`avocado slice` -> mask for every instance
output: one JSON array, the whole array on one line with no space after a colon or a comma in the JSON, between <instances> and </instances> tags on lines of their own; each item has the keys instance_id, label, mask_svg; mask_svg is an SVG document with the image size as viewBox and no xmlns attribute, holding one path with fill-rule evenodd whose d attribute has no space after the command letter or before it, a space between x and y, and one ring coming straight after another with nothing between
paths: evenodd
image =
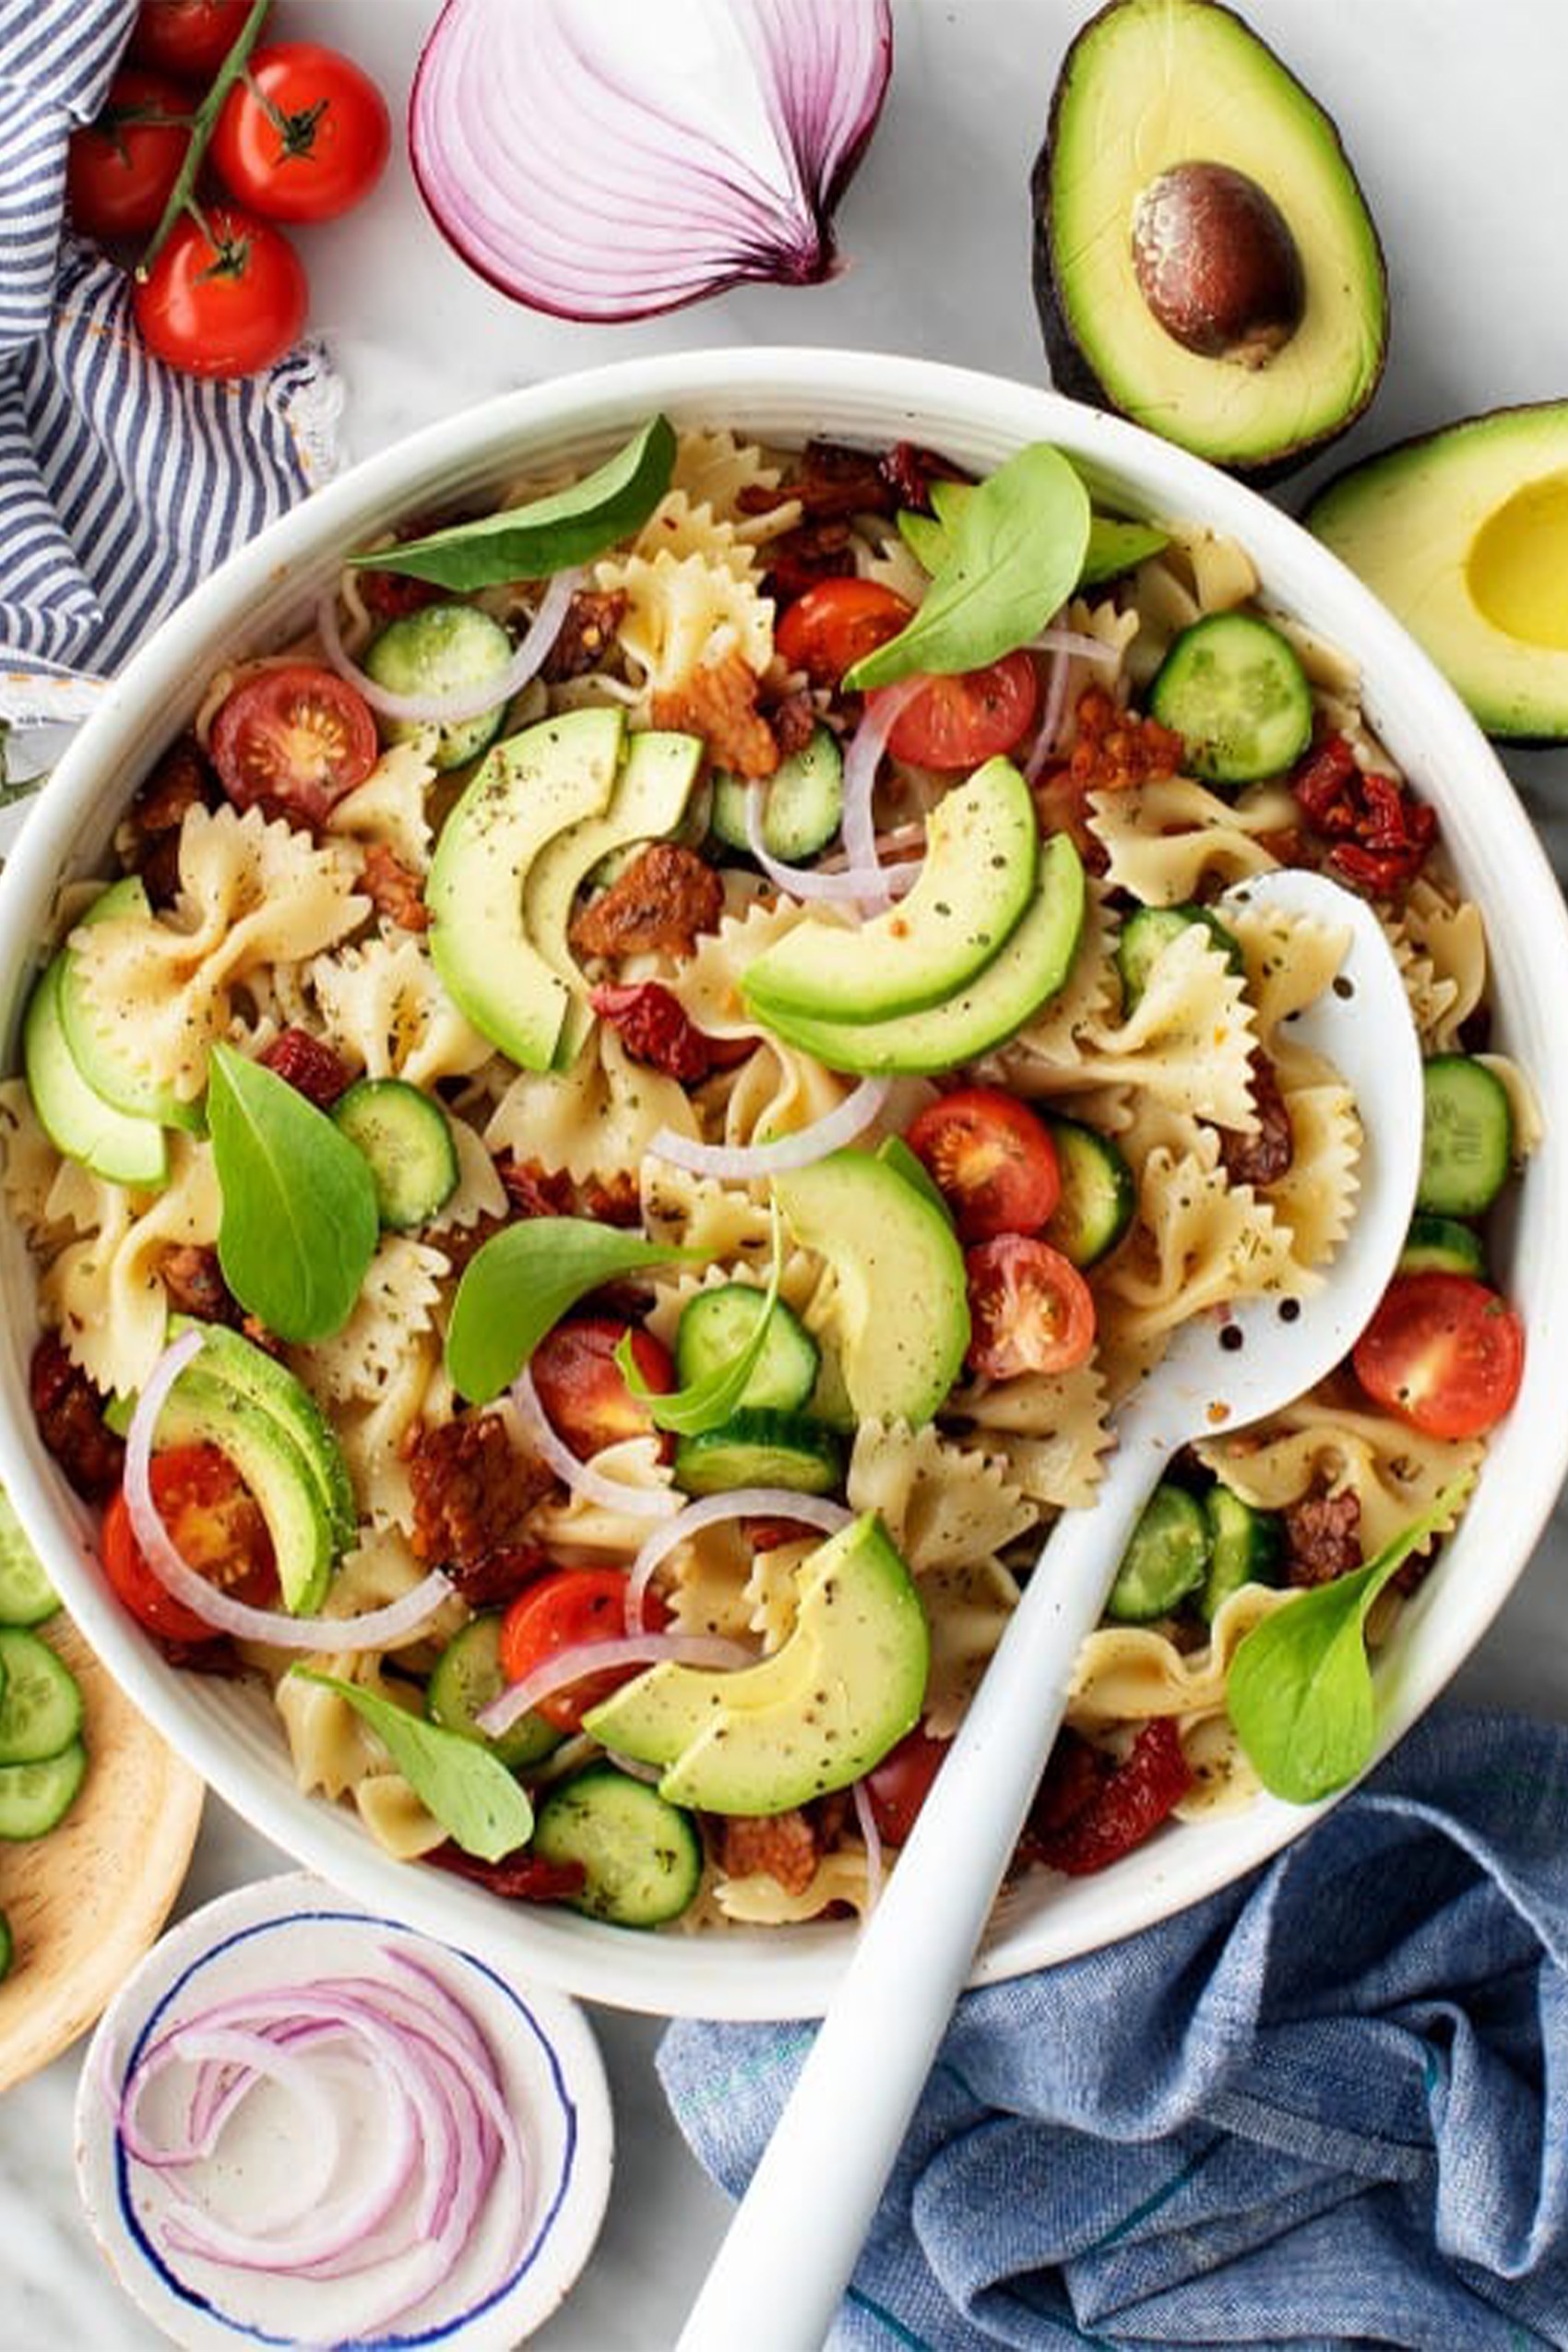
<instances>
[{"instance_id":1,"label":"avocado slice","mask_svg":"<svg viewBox=\"0 0 1568 2352\"><path fill-rule=\"evenodd\" d=\"M532 864L547 843L567 827L602 813L610 802L621 757L625 719L618 708L589 708L556 716L504 741L492 750L453 809L441 833L426 886L432 958L450 995L473 1027L523 1067L540 1072L551 1068L571 998L565 982L549 965L525 932L522 902Z\"/></svg>"},{"instance_id":2,"label":"avocado slice","mask_svg":"<svg viewBox=\"0 0 1568 2352\"><path fill-rule=\"evenodd\" d=\"M89 1005L83 995L79 954L66 944L59 989L59 1012L72 1059L92 1090L128 1116L158 1122L160 1125L199 1133L206 1123L200 1101L180 1098L171 1087L158 1084L125 1060L123 1029L128 1016L122 1010L111 1015ZM130 874L104 890L79 920L78 929L122 919L151 922L152 912L142 878Z\"/></svg>"},{"instance_id":3,"label":"avocado slice","mask_svg":"<svg viewBox=\"0 0 1568 2352\"><path fill-rule=\"evenodd\" d=\"M53 957L34 990L27 1010L23 1036L24 1066L33 1107L42 1127L58 1150L108 1180L145 1191L163 1186L168 1178L168 1148L164 1130L155 1120L126 1113L106 1101L85 1079L69 1049L61 1013L61 994L67 956L64 949Z\"/></svg>"},{"instance_id":4,"label":"avocado slice","mask_svg":"<svg viewBox=\"0 0 1568 2352\"><path fill-rule=\"evenodd\" d=\"M358 1507L347 1463L328 1421L303 1384L284 1364L228 1326L176 1316L170 1323L171 1337L191 1329L200 1330L204 1341L198 1363L203 1376L270 1416L299 1452L329 1520L335 1555L352 1543L358 1528Z\"/></svg>"},{"instance_id":5,"label":"avocado slice","mask_svg":"<svg viewBox=\"0 0 1568 2352\"><path fill-rule=\"evenodd\" d=\"M1201 456L1244 471L1278 472L1345 431L1369 404L1382 374L1387 342L1387 287L1381 246L1354 172L1329 116L1261 39L1216 0L1113 0L1078 33L1062 66L1033 182L1036 298L1057 387L1120 411Z\"/></svg>"},{"instance_id":6,"label":"avocado slice","mask_svg":"<svg viewBox=\"0 0 1568 2352\"><path fill-rule=\"evenodd\" d=\"M905 1420L918 1429L946 1401L971 1337L964 1258L948 1216L886 1161L851 1147L775 1180L776 1194L795 1241L825 1255L837 1277L833 1340L848 1400L856 1417Z\"/></svg>"},{"instance_id":7,"label":"avocado slice","mask_svg":"<svg viewBox=\"0 0 1568 2352\"><path fill-rule=\"evenodd\" d=\"M1509 740L1543 742L1568 740L1568 400L1499 409L1400 443L1336 477L1316 495L1303 517L1308 527L1382 599L1436 661L1490 734Z\"/></svg>"},{"instance_id":8,"label":"avocado slice","mask_svg":"<svg viewBox=\"0 0 1568 2352\"><path fill-rule=\"evenodd\" d=\"M875 1515L868 1512L807 1556L798 1571L796 1624L779 1651L753 1667L709 1673L665 1661L635 1679L584 1716L584 1729L613 1752L664 1768L659 1793L670 1802L715 1812L755 1815L778 1813L849 1784L877 1763L919 1721L929 1670L930 1641L924 1611L908 1569Z\"/></svg>"},{"instance_id":9,"label":"avocado slice","mask_svg":"<svg viewBox=\"0 0 1568 2352\"><path fill-rule=\"evenodd\" d=\"M1016 931L1034 894L1039 855L1038 818L1027 785L1011 761L995 756L942 800L928 820L926 858L920 878L900 905L857 929L807 921L754 962L742 976L743 995L765 1021L775 1012L817 1019L865 1023L911 1013L944 1001L991 964Z\"/></svg>"},{"instance_id":10,"label":"avocado slice","mask_svg":"<svg viewBox=\"0 0 1568 2352\"><path fill-rule=\"evenodd\" d=\"M284 1427L263 1408L195 1365L179 1375L159 1416L156 1435L160 1447L207 1443L220 1450L232 1464L262 1511L272 1540L285 1608L297 1616L315 1613L325 1598L334 1561L333 1528L306 1458Z\"/></svg>"},{"instance_id":11,"label":"avocado slice","mask_svg":"<svg viewBox=\"0 0 1568 2352\"><path fill-rule=\"evenodd\" d=\"M779 1008L764 1015L766 1027L835 1069L861 1075L943 1072L995 1048L1019 1029L1066 980L1081 937L1086 900L1082 861L1069 836L1058 834L1041 849L1034 899L1003 950L975 979L945 1002L920 1012L868 1024L807 1018Z\"/></svg>"},{"instance_id":12,"label":"avocado slice","mask_svg":"<svg viewBox=\"0 0 1568 2352\"><path fill-rule=\"evenodd\" d=\"M610 804L601 814L587 816L549 840L530 865L523 895L523 927L529 943L572 993L553 1057L557 1069L570 1069L591 1025L588 982L569 947L568 928L577 891L594 867L609 856L636 843L669 836L680 823L706 751L700 737L651 730L632 734Z\"/></svg>"}]
</instances>

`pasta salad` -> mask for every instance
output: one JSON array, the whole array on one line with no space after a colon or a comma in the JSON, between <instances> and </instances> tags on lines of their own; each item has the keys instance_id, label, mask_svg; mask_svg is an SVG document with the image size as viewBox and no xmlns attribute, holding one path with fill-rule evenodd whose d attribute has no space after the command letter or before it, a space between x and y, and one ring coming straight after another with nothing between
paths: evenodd
<instances>
[{"instance_id":1,"label":"pasta salad","mask_svg":"<svg viewBox=\"0 0 1568 2352\"><path fill-rule=\"evenodd\" d=\"M1278 1724L1265 1629L1309 1591L1340 1586L1380 1643L1450 1526L1521 1375L1521 1324L1488 1279L1485 1216L1539 1136L1528 1081L1488 1045L1485 931L1445 864L1434 814L1367 728L1354 660L1268 608L1244 549L1203 531L1100 512L1067 458L1038 444L978 483L929 449L777 451L656 418L592 473L509 485L490 513L410 524L346 560L307 636L202 682L193 724L144 780L118 829L114 875L68 888L25 1025L25 1074L0 1086L5 1196L38 1268L32 1399L45 1443L102 1516L101 1564L113 1591L176 1665L265 1684L304 1788L350 1803L390 1852L627 1926L779 1926L872 1904L1058 1514L1092 1506L1117 1408L1182 1324L1254 1293L1307 1301L1356 1211L1360 1127L1348 1087L1291 1029L1336 977L1343 936L1220 894L1277 863L1313 865L1373 899L1399 962L1427 1064L1420 1206L1397 1277L1349 1363L1265 1424L1209 1438L1170 1467L1131 1542L1018 1851L1017 1868L1105 1868L1161 1827L1277 1792L1321 1795Z\"/></svg>"}]
</instances>

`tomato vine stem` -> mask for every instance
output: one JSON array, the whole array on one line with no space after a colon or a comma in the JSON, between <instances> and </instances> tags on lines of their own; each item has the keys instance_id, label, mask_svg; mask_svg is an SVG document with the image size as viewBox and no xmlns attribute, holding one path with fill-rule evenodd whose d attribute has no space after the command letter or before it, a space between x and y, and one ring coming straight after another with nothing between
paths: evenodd
<instances>
[{"instance_id":1,"label":"tomato vine stem","mask_svg":"<svg viewBox=\"0 0 1568 2352\"><path fill-rule=\"evenodd\" d=\"M223 103L231 89L245 71L247 61L259 37L271 0L254 0L245 21L191 119L191 137L182 166L152 239L135 267L137 282L145 283L161 249L181 215L188 211L207 233L193 193Z\"/></svg>"}]
</instances>

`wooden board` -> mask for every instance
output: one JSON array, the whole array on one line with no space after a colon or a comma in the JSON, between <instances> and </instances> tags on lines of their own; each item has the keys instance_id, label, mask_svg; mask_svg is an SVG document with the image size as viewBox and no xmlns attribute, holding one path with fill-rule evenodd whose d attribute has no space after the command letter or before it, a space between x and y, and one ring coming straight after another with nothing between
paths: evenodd
<instances>
[{"instance_id":1,"label":"wooden board","mask_svg":"<svg viewBox=\"0 0 1568 2352\"><path fill-rule=\"evenodd\" d=\"M120 1692L62 1611L39 1631L77 1675L85 1700L89 1771L77 1801L58 1827L39 1841L0 1845L0 1904L8 1917L17 1950L11 1972L0 1985L0 2094L49 2061L90 2026L160 1931L184 1880L198 1828L204 1794L202 1781L168 1749Z\"/></svg>"}]
</instances>

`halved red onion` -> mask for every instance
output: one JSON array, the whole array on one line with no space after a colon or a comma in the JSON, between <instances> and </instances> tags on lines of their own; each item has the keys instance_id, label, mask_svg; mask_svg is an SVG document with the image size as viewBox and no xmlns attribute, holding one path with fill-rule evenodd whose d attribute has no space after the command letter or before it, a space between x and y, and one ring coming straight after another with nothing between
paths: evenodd
<instances>
[{"instance_id":1,"label":"halved red onion","mask_svg":"<svg viewBox=\"0 0 1568 2352\"><path fill-rule=\"evenodd\" d=\"M612 1478L580 1460L564 1442L548 1420L529 1368L526 1364L510 1391L513 1400L540 1455L571 1491L596 1504L641 1516L666 1516L679 1509L679 1496L671 1488L643 1489Z\"/></svg>"},{"instance_id":2,"label":"halved red onion","mask_svg":"<svg viewBox=\"0 0 1568 2352\"><path fill-rule=\"evenodd\" d=\"M394 1648L412 1638L454 1590L449 1580L434 1570L401 1599L350 1619L287 1615L236 1601L189 1567L171 1539L150 1491L150 1464L157 1422L171 1387L204 1345L199 1328L184 1333L168 1348L144 1385L127 1431L124 1485L132 1530L149 1568L169 1593L209 1626L241 1640L279 1647L325 1653Z\"/></svg>"},{"instance_id":3,"label":"halved red onion","mask_svg":"<svg viewBox=\"0 0 1568 2352\"><path fill-rule=\"evenodd\" d=\"M513 298L554 315L594 322L638 317L681 306L743 279L816 283L837 269L830 218L876 123L891 65L890 0L683 0L676 9L651 9L645 0L449 0L421 55L410 104L410 150L418 185L439 228L470 267Z\"/></svg>"},{"instance_id":4,"label":"halved red onion","mask_svg":"<svg viewBox=\"0 0 1568 2352\"><path fill-rule=\"evenodd\" d=\"M873 802L876 778L892 730L900 715L932 682L924 673L920 673L867 695L861 719L849 743L844 761L841 836L850 869L878 878L875 891L858 893L867 903L886 905L890 893L878 853Z\"/></svg>"},{"instance_id":5,"label":"halved red onion","mask_svg":"<svg viewBox=\"0 0 1568 2352\"><path fill-rule=\"evenodd\" d=\"M474 1716L477 1726L492 1738L499 1736L544 1699L593 1673L668 1662L701 1668L742 1668L757 1663L754 1655L738 1644L719 1637L641 1633L627 1638L577 1643L553 1652L528 1675L511 1684Z\"/></svg>"},{"instance_id":6,"label":"halved red onion","mask_svg":"<svg viewBox=\"0 0 1568 2352\"><path fill-rule=\"evenodd\" d=\"M628 1635L636 1639L644 1631L643 1607L647 1586L659 1565L674 1547L708 1526L737 1518L791 1519L834 1535L856 1515L842 1503L784 1488L736 1488L687 1503L670 1522L648 1536L638 1551L626 1583L625 1621Z\"/></svg>"},{"instance_id":7,"label":"halved red onion","mask_svg":"<svg viewBox=\"0 0 1568 2352\"><path fill-rule=\"evenodd\" d=\"M776 887L801 901L819 900L838 903L856 903L907 891L920 876L922 861L915 860L884 869L879 863L874 870L842 868L804 869L776 860L767 849L764 835L764 807L767 787L762 782L748 789L745 798L745 822L748 845L754 859Z\"/></svg>"},{"instance_id":8,"label":"halved red onion","mask_svg":"<svg viewBox=\"0 0 1568 2352\"><path fill-rule=\"evenodd\" d=\"M865 1780L861 1777L852 1784L851 1792L856 1818L865 1847L866 1860L866 1896L868 1912L874 1907L880 1897L883 1877L883 1859L882 1842Z\"/></svg>"},{"instance_id":9,"label":"halved red onion","mask_svg":"<svg viewBox=\"0 0 1568 2352\"><path fill-rule=\"evenodd\" d=\"M853 1140L877 1117L892 1089L893 1081L883 1076L863 1079L833 1111L805 1127L765 1145L746 1146L710 1146L681 1135L666 1126L658 1130L647 1146L647 1151L700 1176L742 1182L809 1166Z\"/></svg>"},{"instance_id":10,"label":"halved red onion","mask_svg":"<svg viewBox=\"0 0 1568 2352\"><path fill-rule=\"evenodd\" d=\"M563 625L571 599L584 576L580 568L556 574L549 582L505 672L490 682L457 689L445 695L398 694L380 684L352 660L342 641L335 591L328 590L317 602L317 628L330 666L353 687L371 708L394 720L419 723L455 724L481 715L508 701L532 681L549 654Z\"/></svg>"}]
</instances>

